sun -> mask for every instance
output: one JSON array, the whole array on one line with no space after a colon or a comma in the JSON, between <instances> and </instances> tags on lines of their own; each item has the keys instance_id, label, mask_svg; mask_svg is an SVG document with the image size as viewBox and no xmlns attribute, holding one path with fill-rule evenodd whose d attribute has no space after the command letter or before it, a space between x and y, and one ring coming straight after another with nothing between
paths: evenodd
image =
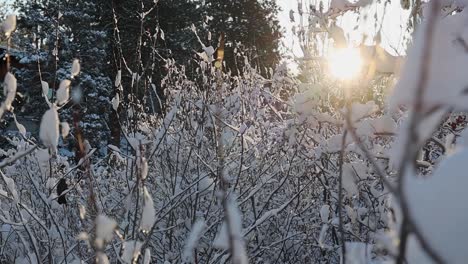
<instances>
[{"instance_id":1,"label":"sun","mask_svg":"<svg viewBox=\"0 0 468 264\"><path fill-rule=\"evenodd\" d=\"M350 80L358 76L362 69L363 63L359 50L354 48L348 47L349 48L332 49L327 57L327 60L330 73L336 78L343 80Z\"/></svg>"}]
</instances>

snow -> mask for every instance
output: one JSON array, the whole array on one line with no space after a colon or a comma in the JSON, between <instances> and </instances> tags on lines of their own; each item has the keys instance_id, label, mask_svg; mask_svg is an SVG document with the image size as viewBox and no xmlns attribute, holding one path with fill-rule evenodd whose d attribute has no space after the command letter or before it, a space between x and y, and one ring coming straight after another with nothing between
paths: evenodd
<instances>
[{"instance_id":1,"label":"snow","mask_svg":"<svg viewBox=\"0 0 468 264\"><path fill-rule=\"evenodd\" d=\"M197 53L198 56L206 62L212 62L214 59L212 57L208 57L206 53L207 52L203 52L201 53Z\"/></svg>"},{"instance_id":2,"label":"snow","mask_svg":"<svg viewBox=\"0 0 468 264\"><path fill-rule=\"evenodd\" d=\"M358 188L356 182L356 174L352 165L353 164L346 163L344 164L343 165L343 183L343 187L346 191L349 197L352 197L359 194Z\"/></svg>"},{"instance_id":3,"label":"snow","mask_svg":"<svg viewBox=\"0 0 468 264\"><path fill-rule=\"evenodd\" d=\"M57 181L56 178L48 178L46 184L46 188L50 190L54 187Z\"/></svg>"},{"instance_id":4,"label":"snow","mask_svg":"<svg viewBox=\"0 0 468 264\"><path fill-rule=\"evenodd\" d=\"M156 210L155 212L154 204L153 200L146 187L144 187L144 204L143 209L140 226L140 229L144 231L145 232L149 231L152 227L156 219L155 218Z\"/></svg>"},{"instance_id":5,"label":"snow","mask_svg":"<svg viewBox=\"0 0 468 264\"><path fill-rule=\"evenodd\" d=\"M410 235L408 238L406 254L406 258L409 264L410 263L419 263L432 264L436 264L431 259L424 251L421 247L420 244L414 235Z\"/></svg>"},{"instance_id":6,"label":"snow","mask_svg":"<svg viewBox=\"0 0 468 264\"><path fill-rule=\"evenodd\" d=\"M30 262L30 264L35 264L39 263L37 257L33 252L29 252L28 255Z\"/></svg>"},{"instance_id":7,"label":"snow","mask_svg":"<svg viewBox=\"0 0 468 264\"><path fill-rule=\"evenodd\" d=\"M115 152L120 152L120 149L114 145L110 144L109 143L108 148Z\"/></svg>"},{"instance_id":8,"label":"snow","mask_svg":"<svg viewBox=\"0 0 468 264\"><path fill-rule=\"evenodd\" d=\"M121 83L121 70L118 70L115 78L114 86L116 87L120 87Z\"/></svg>"},{"instance_id":9,"label":"snow","mask_svg":"<svg viewBox=\"0 0 468 264\"><path fill-rule=\"evenodd\" d=\"M86 241L90 238L89 237L88 233L84 232L80 232L77 237L78 240Z\"/></svg>"},{"instance_id":10,"label":"snow","mask_svg":"<svg viewBox=\"0 0 468 264\"><path fill-rule=\"evenodd\" d=\"M394 90L393 95L390 99L390 105L394 110L401 105L405 105L412 106L415 100L415 96L422 96L423 104L423 111L427 111L436 106L451 107L465 109L468 98L466 91L466 87L468 83L468 76L465 70L468 66L468 58L461 42L467 41L460 37L468 34L468 9L465 9L460 13L444 17L437 17L433 30L432 45L430 52L430 60L428 65L423 58L423 52L428 44L426 33L428 25L427 19L418 27L413 46L409 49L406 61L403 66L400 78ZM416 94L420 80L420 75L422 64L426 67L428 71L426 84L424 88L424 94Z\"/></svg>"},{"instance_id":11,"label":"snow","mask_svg":"<svg viewBox=\"0 0 468 264\"><path fill-rule=\"evenodd\" d=\"M41 81L42 92L43 96L47 98L47 97L49 93L49 84L47 82L43 81Z\"/></svg>"},{"instance_id":12,"label":"snow","mask_svg":"<svg viewBox=\"0 0 468 264\"><path fill-rule=\"evenodd\" d=\"M96 255L96 263L103 264L108 264L110 263L108 258L106 254L101 252L98 252Z\"/></svg>"},{"instance_id":13,"label":"snow","mask_svg":"<svg viewBox=\"0 0 468 264\"><path fill-rule=\"evenodd\" d=\"M222 225L220 230L219 231L213 242L213 245L215 248L222 249L226 250L229 249L229 240L227 228L225 222L223 222L223 225Z\"/></svg>"},{"instance_id":14,"label":"snow","mask_svg":"<svg viewBox=\"0 0 468 264\"><path fill-rule=\"evenodd\" d=\"M78 59L74 59L72 63L71 76L72 78L76 76L80 73L80 63Z\"/></svg>"},{"instance_id":15,"label":"snow","mask_svg":"<svg viewBox=\"0 0 468 264\"><path fill-rule=\"evenodd\" d=\"M145 251L143 262L143 264L150 264L151 260L151 252L149 248L146 248Z\"/></svg>"},{"instance_id":16,"label":"snow","mask_svg":"<svg viewBox=\"0 0 468 264\"><path fill-rule=\"evenodd\" d=\"M17 115L13 115L15 123L16 126L18 130L23 137L26 137L26 128L21 124L17 121L16 116Z\"/></svg>"},{"instance_id":17,"label":"snow","mask_svg":"<svg viewBox=\"0 0 468 264\"><path fill-rule=\"evenodd\" d=\"M248 263L247 255L245 251L244 242L242 236L242 218L241 213L238 208L233 198L228 201L227 211L225 213L229 220L229 228L225 220L222 226L220 231L216 237L213 245L218 248L223 249L229 249L229 237L231 237L233 241L232 249L233 255L233 263L237 263L241 264Z\"/></svg>"},{"instance_id":18,"label":"snow","mask_svg":"<svg viewBox=\"0 0 468 264\"><path fill-rule=\"evenodd\" d=\"M370 263L371 259L371 257L372 245L360 242L346 242L346 263L354 264L369 263Z\"/></svg>"},{"instance_id":19,"label":"snow","mask_svg":"<svg viewBox=\"0 0 468 264\"><path fill-rule=\"evenodd\" d=\"M198 190L201 192L208 192L213 190L214 188L214 180L210 177L207 175L201 178L198 183Z\"/></svg>"},{"instance_id":20,"label":"snow","mask_svg":"<svg viewBox=\"0 0 468 264\"><path fill-rule=\"evenodd\" d=\"M57 149L58 142L59 136L59 119L56 105L52 105L51 108L44 113L40 126L40 131L39 135L42 142L46 147L54 153L56 153Z\"/></svg>"},{"instance_id":21,"label":"snow","mask_svg":"<svg viewBox=\"0 0 468 264\"><path fill-rule=\"evenodd\" d=\"M141 157L140 160L140 171L142 180L145 180L148 174L148 170L149 168L148 163L145 157Z\"/></svg>"},{"instance_id":22,"label":"snow","mask_svg":"<svg viewBox=\"0 0 468 264\"><path fill-rule=\"evenodd\" d=\"M212 57L214 55L215 51L215 50L212 46L208 46L208 47L203 48L208 57Z\"/></svg>"},{"instance_id":23,"label":"snow","mask_svg":"<svg viewBox=\"0 0 468 264\"><path fill-rule=\"evenodd\" d=\"M393 118L391 116L387 115L383 115L383 116L376 118L371 121L371 124L374 129L375 133L381 133L379 134L390 133L396 133L397 129L397 125Z\"/></svg>"},{"instance_id":24,"label":"snow","mask_svg":"<svg viewBox=\"0 0 468 264\"><path fill-rule=\"evenodd\" d=\"M70 131L70 127L68 123L66 122L62 122L60 123L61 129L61 133L63 138L66 138L68 135Z\"/></svg>"},{"instance_id":25,"label":"snow","mask_svg":"<svg viewBox=\"0 0 468 264\"><path fill-rule=\"evenodd\" d=\"M6 19L2 24L1 27L6 37L9 37L14 30L15 32L16 26L16 15L8 15Z\"/></svg>"},{"instance_id":26,"label":"snow","mask_svg":"<svg viewBox=\"0 0 468 264\"><path fill-rule=\"evenodd\" d=\"M406 115L398 128L397 137L393 143L389 154L390 158L390 165L394 168L398 168L402 161L401 159L406 148L409 126L408 128L410 119ZM429 116L424 119L419 120L416 133L417 131L419 141L416 145L420 145L433 135L433 133L437 128L440 124L442 120L446 115L445 109L441 109L434 112Z\"/></svg>"},{"instance_id":27,"label":"snow","mask_svg":"<svg viewBox=\"0 0 468 264\"><path fill-rule=\"evenodd\" d=\"M19 202L19 196L16 187L16 185L13 179L8 177L6 177L2 172L3 180L4 180L9 191L13 197L14 200L16 204L17 203Z\"/></svg>"},{"instance_id":28,"label":"snow","mask_svg":"<svg viewBox=\"0 0 468 264\"><path fill-rule=\"evenodd\" d=\"M58 83L65 76L77 84L74 92L86 87L82 95L83 119L77 126L102 128L106 138L108 133L105 121L108 114L119 110L138 119L130 124L125 116L122 120L122 142L109 145L109 140L86 132L82 141L87 154L77 162L67 144L75 140L64 140L70 133L70 124L59 120L71 122L72 105L66 106L71 82L58 88L56 102L49 102L40 124L39 144L27 116L17 120L15 116L44 103L27 101L25 106L5 115L24 137L5 134L7 140L0 150L0 168L8 177L0 181L0 218L5 260L27 261L35 249L27 230L44 230L52 235L38 238L39 256L53 256L52 262L63 262L63 254L69 254L67 261L163 263L197 262L204 263L247 263L249 257L253 263L339 263L345 259L347 263L391 263L397 255L402 214L398 209L401 197L388 191L371 163L375 162L389 182L397 186L400 175L392 164L396 160L411 167L415 161L401 159L412 144L408 144L408 125L411 115L411 100L405 95L410 111L390 109L385 103L386 86L394 84L393 76L381 76L357 84L349 102L337 80L330 79L321 60L305 61L313 70L309 76L301 75L312 84L298 84L298 78L265 69L273 78L257 75L257 62L235 76L213 71L205 60L184 69L175 59L163 57L171 52L162 52L159 57L166 67L161 84L164 89L164 109L162 113L147 112L155 98L133 98L123 91L121 71L113 78L92 68L80 73L78 60L71 64L63 61L62 55L78 54L85 59L84 51L61 49ZM463 263L467 259L465 238L468 234L463 227L467 221L464 189L468 186L462 163L468 159L468 129L459 135L462 125L455 131L449 128L455 113L446 114L454 102L446 100L445 110L416 121L420 142L415 142L414 152L421 148L430 153L427 168L418 168L418 176L406 179L404 186L411 214L431 245L450 263ZM378 72L394 73L401 59L376 46L362 48L361 55L374 62ZM346 20L330 18L320 10L311 8L301 1L304 16L314 14L314 18L295 16L296 22L317 26L341 25L346 28ZM135 84L144 79L155 90L159 85L149 72L138 74L134 64L122 61L122 68ZM224 168L220 168L219 158L216 152L216 119L212 113L223 109L221 133L225 153ZM70 182L69 205L60 207L56 202L47 203L56 197L56 181L62 178ZM411 236L406 256L409 263L431 263ZM353 143L350 131L342 147L347 109L342 105L351 106L351 121L362 144ZM451 85L452 72L442 69L445 82L424 99L436 101ZM341 12L354 10L370 1L351 2L334 0L331 7ZM342 28L332 26L330 34L337 45L345 46L347 41ZM214 46L191 47L187 44L185 51L199 50L208 62L215 52ZM339 216L337 187L342 159L344 193ZM342 222L345 231L347 254L341 257L338 225ZM220 191L217 169L223 169L230 183L225 193ZM404 78L414 78L404 72L405 77L398 83L403 94L415 87ZM43 73L42 92L47 97L52 76ZM374 13L374 9L361 15L360 22L364 27ZM306 45L320 53L328 48L313 41ZM326 31L317 28L317 38L329 45ZM456 12L438 20L441 25L454 18L464 16ZM463 39L468 39L468 31L461 26L453 29ZM159 29L145 28L155 38L165 35ZM39 75L24 74L22 70L17 71L19 81ZM211 28L208 20L202 26L204 37ZM14 97L14 93L5 85L4 95ZM96 114L90 104L94 104L105 112ZM454 51L462 48L460 42L452 41ZM445 141L448 151L442 153L439 143ZM311 31L299 29L304 39ZM59 30L68 30L62 19ZM95 200L90 199L90 187L95 193ZM28 90L27 84L18 83L18 87ZM218 86L222 87L218 93L209 92ZM101 82L95 79L94 73L100 74ZM124 104L128 100L134 104L131 108ZM55 245L50 253L46 245ZM437 139L425 143L430 136ZM361 145L369 152L363 154ZM409 74L418 75L412 68ZM464 93L455 100L463 100ZM373 95L375 102L367 102ZM57 153L58 142L63 143ZM63 12L64 19L71 14ZM42 144L46 150L36 148Z\"/></svg>"},{"instance_id":29,"label":"snow","mask_svg":"<svg viewBox=\"0 0 468 264\"><path fill-rule=\"evenodd\" d=\"M131 147L135 150L137 150L138 149L140 144L140 140L134 137L127 137L128 142Z\"/></svg>"},{"instance_id":30,"label":"snow","mask_svg":"<svg viewBox=\"0 0 468 264\"><path fill-rule=\"evenodd\" d=\"M468 228L461 228L468 220L468 214L466 185L468 187L468 179L465 168L468 157L468 148L456 153L444 160L429 178L425 179L421 179L411 175L406 176L405 191L408 198L409 207L412 213L413 218L429 243L442 257L448 263L465 263L468 258L468 252L466 249L466 237L468 237Z\"/></svg>"},{"instance_id":31,"label":"snow","mask_svg":"<svg viewBox=\"0 0 468 264\"><path fill-rule=\"evenodd\" d=\"M197 244L199 240L203 234L203 231L206 227L204 220L197 220L194 224L185 245L183 256L184 261L187 262L193 262L193 253L197 246Z\"/></svg>"},{"instance_id":32,"label":"snow","mask_svg":"<svg viewBox=\"0 0 468 264\"><path fill-rule=\"evenodd\" d=\"M320 213L321 219L323 223L327 223L329 219L330 210L330 206L328 205L323 205L320 210Z\"/></svg>"},{"instance_id":33,"label":"snow","mask_svg":"<svg viewBox=\"0 0 468 264\"><path fill-rule=\"evenodd\" d=\"M445 149L445 153L444 154L448 155L453 153L454 152L455 134L449 132L446 136L444 144Z\"/></svg>"},{"instance_id":34,"label":"snow","mask_svg":"<svg viewBox=\"0 0 468 264\"><path fill-rule=\"evenodd\" d=\"M122 246L123 248L123 252L121 257L124 263L128 264L132 264L133 263L133 259L137 259L140 254L141 248L143 244L142 242L133 240L129 240L131 241L125 241Z\"/></svg>"},{"instance_id":35,"label":"snow","mask_svg":"<svg viewBox=\"0 0 468 264\"><path fill-rule=\"evenodd\" d=\"M104 244L104 243L109 241L112 240L113 235L114 231L117 226L117 225L116 221L106 216L101 214L96 219L96 238L95 240L97 248L101 248Z\"/></svg>"},{"instance_id":36,"label":"snow","mask_svg":"<svg viewBox=\"0 0 468 264\"><path fill-rule=\"evenodd\" d=\"M370 101L365 104L357 103L353 103L351 106L350 110L351 120L353 123L358 121L373 114L374 113L378 110L378 106L376 105L374 101ZM345 111L347 110L342 110Z\"/></svg>"},{"instance_id":37,"label":"snow","mask_svg":"<svg viewBox=\"0 0 468 264\"><path fill-rule=\"evenodd\" d=\"M468 147L468 129L466 128L461 132L460 132L459 136L456 141L458 146L466 148Z\"/></svg>"},{"instance_id":38,"label":"snow","mask_svg":"<svg viewBox=\"0 0 468 264\"><path fill-rule=\"evenodd\" d=\"M66 79L64 80L62 80L57 91L57 105L61 105L67 102L69 98L69 92L71 81Z\"/></svg>"},{"instance_id":39,"label":"snow","mask_svg":"<svg viewBox=\"0 0 468 264\"><path fill-rule=\"evenodd\" d=\"M322 143L324 143L323 149L328 152L331 153L340 151L342 148L342 143L343 135L341 134L336 134L332 136L329 139ZM345 141L345 147L352 143L352 139L351 136L347 135Z\"/></svg>"},{"instance_id":40,"label":"snow","mask_svg":"<svg viewBox=\"0 0 468 264\"><path fill-rule=\"evenodd\" d=\"M117 93L113 98L111 101L112 107L114 111L117 111L118 109L120 99L119 98L119 94Z\"/></svg>"},{"instance_id":41,"label":"snow","mask_svg":"<svg viewBox=\"0 0 468 264\"><path fill-rule=\"evenodd\" d=\"M370 119L366 119L359 121L355 126L356 130L354 131L360 136L368 136L372 137L374 135L375 131L375 130L372 125L372 120Z\"/></svg>"},{"instance_id":42,"label":"snow","mask_svg":"<svg viewBox=\"0 0 468 264\"><path fill-rule=\"evenodd\" d=\"M325 242L326 236L328 229L328 224L324 224L321 229L319 236L318 242L319 244L322 248L327 247Z\"/></svg>"},{"instance_id":43,"label":"snow","mask_svg":"<svg viewBox=\"0 0 468 264\"><path fill-rule=\"evenodd\" d=\"M86 213L86 209L83 205L79 205L78 207L79 211L79 215L80 219L83 219L81 220L85 219Z\"/></svg>"},{"instance_id":44,"label":"snow","mask_svg":"<svg viewBox=\"0 0 468 264\"><path fill-rule=\"evenodd\" d=\"M289 205L289 202L285 202L282 206L278 207L279 208L272 209L266 212L259 218L250 226L248 228L244 233L244 237L245 236L260 225L271 217L277 216L277 214L281 211L288 205Z\"/></svg>"},{"instance_id":45,"label":"snow","mask_svg":"<svg viewBox=\"0 0 468 264\"><path fill-rule=\"evenodd\" d=\"M207 46L209 47L203 47L204 52L205 56L202 55L202 58L206 61L211 62L215 59L213 59L214 52L215 54L215 49L211 46Z\"/></svg>"},{"instance_id":46,"label":"snow","mask_svg":"<svg viewBox=\"0 0 468 264\"><path fill-rule=\"evenodd\" d=\"M5 106L5 110L9 111L16 95L17 85L17 81L14 75L9 72L5 74L4 83L4 88L3 93L6 98L4 102Z\"/></svg>"},{"instance_id":47,"label":"snow","mask_svg":"<svg viewBox=\"0 0 468 264\"><path fill-rule=\"evenodd\" d=\"M345 207L347 214L350 219L352 223L355 223L357 219L357 215L356 211L352 208L350 206L346 205Z\"/></svg>"},{"instance_id":48,"label":"snow","mask_svg":"<svg viewBox=\"0 0 468 264\"><path fill-rule=\"evenodd\" d=\"M163 30L162 29L158 29L160 30L160 38L163 40L165 40L165 34Z\"/></svg>"}]
</instances>

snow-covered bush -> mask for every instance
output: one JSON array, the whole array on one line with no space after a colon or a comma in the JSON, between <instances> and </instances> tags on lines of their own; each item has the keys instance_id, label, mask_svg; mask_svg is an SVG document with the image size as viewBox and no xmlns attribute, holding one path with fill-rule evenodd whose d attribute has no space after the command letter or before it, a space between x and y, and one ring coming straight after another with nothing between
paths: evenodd
<instances>
[{"instance_id":1,"label":"snow-covered bush","mask_svg":"<svg viewBox=\"0 0 468 264\"><path fill-rule=\"evenodd\" d=\"M69 100L74 79L62 81L54 97L48 98L48 85L42 83L47 110L43 113L38 139L32 137L16 119L11 103L16 93L17 80L10 72L5 79L1 116L12 114L20 134L10 139L11 148L0 150L5 159L0 162L0 261L8 263L80 263L84 262L163 263L390 263L463 263L468 256L463 241L466 233L467 209L463 198L468 179L464 175L467 134L464 130L465 74L465 11L441 17L439 0L422 5L424 16L393 92L381 91L392 83L393 79L340 82L324 76L314 76L309 84L300 82L288 74L287 65L278 65L269 78L262 77L245 59L245 67L240 75L234 76L221 70L222 64L211 64L214 48L205 46L193 80L172 60L166 59L167 74L161 83L165 93L165 111L162 116L136 111L117 95L109 101L108 107L125 115L121 130L126 143L121 146L108 145L107 153L102 155L85 139L77 136L82 157L77 163L57 151L58 142L80 126L75 121L60 119L61 108ZM330 16L366 5L362 0L355 4L333 1ZM85 66L74 60L68 76L76 77ZM13 31L9 17L3 27L8 39ZM115 87L120 85L120 72L115 79Z\"/></svg>"}]
</instances>

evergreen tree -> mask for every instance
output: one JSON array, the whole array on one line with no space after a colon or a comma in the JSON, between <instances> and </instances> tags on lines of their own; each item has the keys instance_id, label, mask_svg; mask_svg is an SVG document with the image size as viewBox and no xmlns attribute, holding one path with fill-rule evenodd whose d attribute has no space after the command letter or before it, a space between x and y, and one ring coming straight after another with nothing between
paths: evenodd
<instances>
[{"instance_id":1,"label":"evergreen tree","mask_svg":"<svg viewBox=\"0 0 468 264\"><path fill-rule=\"evenodd\" d=\"M146 81L158 85L161 79L166 75L166 59L172 59L181 65L188 65L195 54L194 50L199 46L197 40L191 29L191 24L201 26L203 19L201 7L198 1L185 0L159 1L156 5L153 0L140 0L138 1L113 1L113 7L117 20L117 31L115 32L114 49L116 67L115 71L128 67L134 73L145 78L139 78L142 82ZM132 79L128 70L123 70L123 86L139 86ZM128 90L127 93L136 93L141 101L148 91L144 83L136 90Z\"/></svg>"},{"instance_id":2,"label":"evergreen tree","mask_svg":"<svg viewBox=\"0 0 468 264\"><path fill-rule=\"evenodd\" d=\"M27 66L18 71L18 76L25 76L20 83L24 88L30 103L30 108L24 111L40 116L47 107L42 98L41 80L47 82L52 91L49 95L52 99L61 80L70 78L71 63L75 59L79 59L82 66L82 70L72 83L71 91L72 97L81 99L72 101L59 111L65 121L70 122L71 127L76 129L73 134L77 135L80 130L84 130L84 137L90 139L94 146L106 145L107 130L105 121L110 107L108 99L112 88L109 77L109 38L108 29L101 19L101 15L104 10L103 1L85 1L71 0L67 1L51 0L36 0L32 1L17 2L16 7L19 12L18 34L14 42L23 55L21 62Z\"/></svg>"},{"instance_id":3,"label":"evergreen tree","mask_svg":"<svg viewBox=\"0 0 468 264\"><path fill-rule=\"evenodd\" d=\"M219 36L223 31L226 36L225 60L227 68L235 74L241 71L244 64L243 58L236 58L235 50L242 52L249 60L262 74L268 74L268 68L273 68L278 62L280 57L279 50L279 46L281 35L279 23L276 17L279 9L275 1L269 0L264 1L254 0L240 0L234 1L212 0L206 0L203 8L206 15L210 18L209 29L215 36ZM214 38L215 42L218 39Z\"/></svg>"}]
</instances>

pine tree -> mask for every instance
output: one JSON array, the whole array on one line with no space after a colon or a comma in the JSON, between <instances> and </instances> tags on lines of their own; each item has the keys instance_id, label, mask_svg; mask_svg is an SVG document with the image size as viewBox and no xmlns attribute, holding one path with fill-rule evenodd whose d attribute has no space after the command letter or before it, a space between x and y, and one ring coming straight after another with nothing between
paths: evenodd
<instances>
[{"instance_id":1,"label":"pine tree","mask_svg":"<svg viewBox=\"0 0 468 264\"><path fill-rule=\"evenodd\" d=\"M279 8L274 1L244 0L234 1L212 0L207 0L203 8L206 16L210 17L209 29L215 36L219 36L223 31L226 36L225 60L227 68L235 74L242 71L244 64L243 58L237 58L236 50L240 51L249 59L250 63L258 69L263 74L267 74L269 68L273 68L278 62L280 57L279 50L279 46L281 35L279 23L276 17ZM218 39L214 38L215 42Z\"/></svg>"},{"instance_id":2,"label":"pine tree","mask_svg":"<svg viewBox=\"0 0 468 264\"><path fill-rule=\"evenodd\" d=\"M187 66L191 64L195 55L194 49L199 45L195 36L191 30L191 24L201 25L202 21L201 9L198 1L181 0L169 1L160 1L156 4L151 0L118 1L114 0L109 14L113 15L107 19L114 25L114 31L112 43L114 57L113 64L113 73L121 72L121 87L113 92L119 94L125 109L131 110L133 118L129 119L131 129L136 129L138 116L144 113L161 114L164 110L164 92L161 88L161 81L167 74L167 62L174 61L180 65ZM114 138L116 138L119 131L117 125L117 116L113 112L111 122ZM129 113L119 110L120 118L126 118ZM114 144L118 144L117 140L113 140Z\"/></svg>"},{"instance_id":3,"label":"pine tree","mask_svg":"<svg viewBox=\"0 0 468 264\"><path fill-rule=\"evenodd\" d=\"M118 40L113 40L116 45L114 53L118 55L115 61L117 70L128 67L132 72L150 79L153 84L159 85L159 81L166 75L166 59L173 59L181 65L187 65L194 56L198 43L196 38L191 29L192 24L201 26L203 19L201 7L198 1L185 0L159 1L156 6L153 0L136 0L134 1L113 1L113 7L117 18ZM143 99L148 90L142 88L132 91L138 94L139 99ZM131 86L131 76L122 79L127 85ZM121 72L128 75L127 71Z\"/></svg>"},{"instance_id":4,"label":"pine tree","mask_svg":"<svg viewBox=\"0 0 468 264\"><path fill-rule=\"evenodd\" d=\"M80 100L73 100L60 111L63 118L71 123L78 122L71 127L77 129L72 134L77 135L81 129L84 133L84 137L88 137L94 146L106 145L107 132L105 121L109 111L109 95L112 88L109 77L109 38L108 29L101 19L104 1L85 1L71 0L67 1L51 0L35 0L35 1L16 2L16 7L19 12L18 34L14 42L24 55L22 62L28 65L18 73L24 76L22 85L27 88L27 96L32 103L29 112L40 115L47 107L42 99L41 80L47 82L52 91L50 95L52 100L61 80L71 78L70 74L71 64L74 59L80 59L82 72L72 81L71 96ZM71 118L75 112L80 118ZM66 143L77 144L72 141Z\"/></svg>"}]
</instances>

